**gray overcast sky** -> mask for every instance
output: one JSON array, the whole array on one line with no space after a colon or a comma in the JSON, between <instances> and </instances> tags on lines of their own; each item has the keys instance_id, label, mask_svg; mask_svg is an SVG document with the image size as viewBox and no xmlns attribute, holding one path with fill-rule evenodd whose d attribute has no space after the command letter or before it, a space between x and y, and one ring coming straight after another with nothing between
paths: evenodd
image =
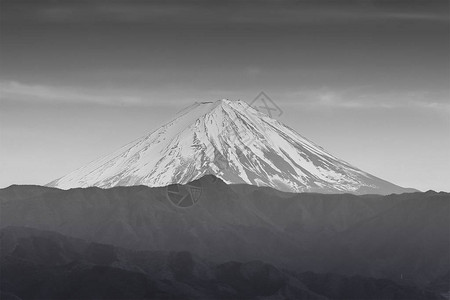
<instances>
[{"instance_id":1,"label":"gray overcast sky","mask_svg":"<svg viewBox=\"0 0 450 300\"><path fill-rule=\"evenodd\" d=\"M226 98L251 101L260 91L264 91L284 110L280 120L337 156L370 173L402 186L450 191L450 26L448 1L419 0L287 1L181 1L91 0L87 1L1 0L0 5L0 127L0 188L15 183L45 184L155 129L179 110L193 102Z\"/></svg>"}]
</instances>

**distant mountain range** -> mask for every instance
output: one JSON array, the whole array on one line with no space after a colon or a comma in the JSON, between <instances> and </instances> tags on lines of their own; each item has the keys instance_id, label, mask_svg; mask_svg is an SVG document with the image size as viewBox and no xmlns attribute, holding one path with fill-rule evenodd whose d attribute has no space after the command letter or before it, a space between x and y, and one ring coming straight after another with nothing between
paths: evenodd
<instances>
[{"instance_id":1,"label":"distant mountain range","mask_svg":"<svg viewBox=\"0 0 450 300\"><path fill-rule=\"evenodd\" d=\"M285 125L253 108L243 101L219 100L214 102L204 102L196 103L180 112L175 118L150 134L126 145L116 151L48 184L50 186L64 189L95 186L103 188L118 186L144 185L152 187L166 186L172 184L185 184L200 178L205 175L214 175L226 182L235 184L244 183L260 186L272 187L281 191L300 192L345 193L366 194L370 193L385 194L411 192L416 190L402 188L365 172L334 156Z\"/></svg>"},{"instance_id":2,"label":"distant mountain range","mask_svg":"<svg viewBox=\"0 0 450 300\"><path fill-rule=\"evenodd\" d=\"M221 100L197 103L179 113L177 117L152 133L125 146L113 153L44 186L12 186L0 190L0 298L14 300L37 299L296 299L387 299L418 300L445 299L450 293L450 193L428 191L424 193L400 187L369 174L335 157L286 126L240 101Z\"/></svg>"},{"instance_id":3,"label":"distant mountain range","mask_svg":"<svg viewBox=\"0 0 450 300\"><path fill-rule=\"evenodd\" d=\"M412 284L424 287L450 271L450 194L441 192L409 193L388 196L374 195L295 193L282 192L271 188L244 184L230 185L216 177L209 175L187 185L173 185L166 187L150 188L145 186L118 187L107 189L94 187L63 190L48 187L30 186L13 186L0 190L0 227L19 226L52 231L89 241L137 250L187 252L217 264L232 261L245 262L259 260L279 267L302 272L310 271L321 274L332 273L348 276L357 275L374 278L385 278L401 284Z\"/></svg>"},{"instance_id":4,"label":"distant mountain range","mask_svg":"<svg viewBox=\"0 0 450 300\"><path fill-rule=\"evenodd\" d=\"M334 299L377 300L381 299L414 300L440 300L440 289L439 280L445 283L446 276L423 289L413 285L396 283L390 280L358 276L349 276L334 274L321 274L278 268L273 265L260 261L239 262L233 261L218 263L210 262L188 252L146 251L136 251L69 237L52 232L20 227L8 227L0 230L0 260L2 271L0 278L0 299L5 300L50 299L94 299L98 300L123 299L202 299L206 300L263 299L300 299L321 300Z\"/></svg>"}]
</instances>

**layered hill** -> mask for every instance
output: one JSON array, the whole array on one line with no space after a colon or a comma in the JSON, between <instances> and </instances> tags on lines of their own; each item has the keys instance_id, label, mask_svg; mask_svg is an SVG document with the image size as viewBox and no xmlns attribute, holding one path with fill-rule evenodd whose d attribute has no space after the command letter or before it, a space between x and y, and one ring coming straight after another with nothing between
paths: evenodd
<instances>
[{"instance_id":1,"label":"layered hill","mask_svg":"<svg viewBox=\"0 0 450 300\"><path fill-rule=\"evenodd\" d=\"M96 187L62 190L54 188L30 186L12 186L0 191L0 227L23 226L58 232L62 234L87 240L140 250L167 251L188 251L205 259L216 262L260 260L283 267L315 272L365 276L426 284L447 273L450 269L450 229L448 217L450 213L450 194L431 192L383 196L379 195L325 194L306 193L298 194L281 192L271 188L248 185L228 185L216 177L206 176L190 185L202 189L190 206L179 206L171 198L171 191L183 191L183 186L151 188L144 186L120 187L101 189Z\"/></svg>"},{"instance_id":2,"label":"layered hill","mask_svg":"<svg viewBox=\"0 0 450 300\"><path fill-rule=\"evenodd\" d=\"M172 120L150 134L128 144L116 151L48 184L50 186L65 189L77 187L89 187L94 186L104 188L119 186L146 185L152 187L166 186L175 183L184 184L209 174L217 176L227 183L244 183L260 186L268 186L282 191L336 193L350 192L358 194L371 193L385 194L406 192L413 190L402 188L365 172L334 156L285 125L253 108L243 101L219 100L214 102L206 102L196 103L182 111Z\"/></svg>"},{"instance_id":3,"label":"layered hill","mask_svg":"<svg viewBox=\"0 0 450 300\"><path fill-rule=\"evenodd\" d=\"M334 274L319 274L280 269L273 265L260 261L211 263L188 252L136 251L72 238L51 232L19 227L10 227L0 230L0 261L2 268L0 279L0 299L140 299L203 299L207 300L220 299L309 299L313 300L354 299L439 300L439 290L419 288L415 286L399 284L389 280L357 276L346 276Z\"/></svg>"}]
</instances>

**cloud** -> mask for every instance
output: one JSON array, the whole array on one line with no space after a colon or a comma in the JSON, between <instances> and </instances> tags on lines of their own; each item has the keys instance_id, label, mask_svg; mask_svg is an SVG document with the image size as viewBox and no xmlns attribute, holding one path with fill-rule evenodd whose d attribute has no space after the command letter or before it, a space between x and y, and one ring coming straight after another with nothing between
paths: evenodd
<instances>
[{"instance_id":1,"label":"cloud","mask_svg":"<svg viewBox=\"0 0 450 300\"><path fill-rule=\"evenodd\" d=\"M31 3L27 1L4 0L2 18L12 22L21 22L34 21L56 23L142 23L187 24L255 24L259 25L270 24L294 24L332 22L384 21L389 20L448 21L448 4L444 1L427 1L427 5L414 5L406 1L342 1L336 2L327 0L299 1L278 0L274 1L227 1L199 0L195 1L177 0L156 1L126 0L54 1L36 0Z\"/></svg>"},{"instance_id":2,"label":"cloud","mask_svg":"<svg viewBox=\"0 0 450 300\"><path fill-rule=\"evenodd\" d=\"M171 85L160 88L134 88L131 90L122 86L111 89L92 88L88 89L80 87L60 87L38 84L27 84L15 81L0 80L0 101L31 103L37 103L53 105L80 105L85 104L107 106L120 106L145 108L166 107L179 107L185 105L190 105L196 101L210 100L211 98L218 97L213 91L194 89L188 87ZM199 94L204 96L199 98Z\"/></svg>"},{"instance_id":3,"label":"cloud","mask_svg":"<svg viewBox=\"0 0 450 300\"><path fill-rule=\"evenodd\" d=\"M57 87L42 85L31 85L13 81L0 81L0 99L5 100L36 102L42 103L75 104L79 104L88 103L101 105L124 106L130 106L141 105L143 102L142 98L130 96L110 95L101 95L92 93L88 93L74 89Z\"/></svg>"},{"instance_id":4,"label":"cloud","mask_svg":"<svg viewBox=\"0 0 450 300\"><path fill-rule=\"evenodd\" d=\"M337 90L326 88L315 90L306 90L289 93L287 97L291 101L288 103L294 105L299 104L319 108L367 109L383 109L410 108L431 109L440 111L450 113L449 91L412 91L406 92L402 91L390 92L374 92L366 91L364 87L349 89Z\"/></svg>"}]
</instances>

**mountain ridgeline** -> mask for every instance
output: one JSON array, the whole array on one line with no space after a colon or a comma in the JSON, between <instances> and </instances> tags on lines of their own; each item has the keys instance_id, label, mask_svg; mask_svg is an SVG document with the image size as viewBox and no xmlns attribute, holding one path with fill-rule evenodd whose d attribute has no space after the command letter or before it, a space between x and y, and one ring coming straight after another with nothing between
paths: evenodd
<instances>
[{"instance_id":1,"label":"mountain ridgeline","mask_svg":"<svg viewBox=\"0 0 450 300\"><path fill-rule=\"evenodd\" d=\"M48 184L50 186L64 189L95 186L105 188L121 186L146 185L152 187L166 186L172 184L185 184L200 178L205 175L212 175L221 178L224 182L234 184L245 183L254 185L272 187L282 191L297 192L345 193L365 194L369 193L384 194L410 192L415 190L400 187L367 173L334 156L285 125L253 108L243 101L220 100L213 102L196 103L183 110L173 119L148 135L126 145L116 151Z\"/></svg>"},{"instance_id":2,"label":"mountain ridgeline","mask_svg":"<svg viewBox=\"0 0 450 300\"><path fill-rule=\"evenodd\" d=\"M219 100L215 102L196 103L182 111L172 120L148 135L126 145L120 149L44 186L12 186L0 190L0 299L289 299L383 299L422 300L443 299L450 290L448 279L450 272L450 194L430 191L425 193L400 187L369 174L334 156L278 121L256 110L242 101Z\"/></svg>"},{"instance_id":3,"label":"mountain ridgeline","mask_svg":"<svg viewBox=\"0 0 450 300\"><path fill-rule=\"evenodd\" d=\"M118 187L103 189L95 187L65 190L35 186L13 186L0 190L2 241L2 258L13 275L51 264L56 271L49 271L49 280L73 269L74 278L82 279L82 275L109 274L110 278L125 277L142 282L163 280L164 276L171 276L172 292L189 293L198 292L205 299L256 299L263 296L285 295L283 299L303 299L296 294L303 292L312 296L304 299L361 299L361 295L342 296L346 290L349 294L357 286L363 291L375 290L379 293L395 290L399 293L365 299L429 299L450 289L446 284L437 284L450 272L450 195L446 193L420 192L384 196L378 195L295 193L282 192L271 188L244 184L229 185L211 174L186 185L151 188L144 186ZM118 258L106 264L113 269L96 269L89 263L85 266L87 258L71 250L78 242L68 248L59 242L34 237L33 230L54 232L89 243L97 243L111 246L94 246L102 249L128 249L134 253L148 252L150 270L142 271L137 263L127 263ZM187 282L173 273L151 273L164 261L177 270L203 268L202 274ZM263 281L274 280L267 284L268 291L260 295L251 284L266 286ZM7 275L2 283L2 291L18 280ZM143 293L165 293L169 286L155 288ZM65 254L51 254L48 247L64 248ZM173 262L164 258L171 253L184 253ZM23 261L25 255L32 256L32 266ZM23 227L34 228L31 232L22 237ZM109 260L106 250L105 254L97 255L98 259ZM200 291L205 285L217 292ZM18 244L35 249L23 250ZM430 290L430 286L439 287L439 291ZM36 279L30 278L30 287L33 283ZM14 289L6 290L15 295ZM55 265L53 260L62 260Z\"/></svg>"},{"instance_id":4,"label":"mountain ridgeline","mask_svg":"<svg viewBox=\"0 0 450 300\"><path fill-rule=\"evenodd\" d=\"M391 280L357 276L349 276L334 274L319 274L278 268L262 261L213 263L187 252L143 251L135 251L68 237L52 232L20 227L8 227L0 231L0 261L2 268L2 277L0 277L0 297L5 300L14 299L134 299L203 299L207 300L222 299L306 299L315 300L340 299L368 300L372 299L437 300L442 298L433 290L434 284L424 288L397 283Z\"/></svg>"}]
</instances>

